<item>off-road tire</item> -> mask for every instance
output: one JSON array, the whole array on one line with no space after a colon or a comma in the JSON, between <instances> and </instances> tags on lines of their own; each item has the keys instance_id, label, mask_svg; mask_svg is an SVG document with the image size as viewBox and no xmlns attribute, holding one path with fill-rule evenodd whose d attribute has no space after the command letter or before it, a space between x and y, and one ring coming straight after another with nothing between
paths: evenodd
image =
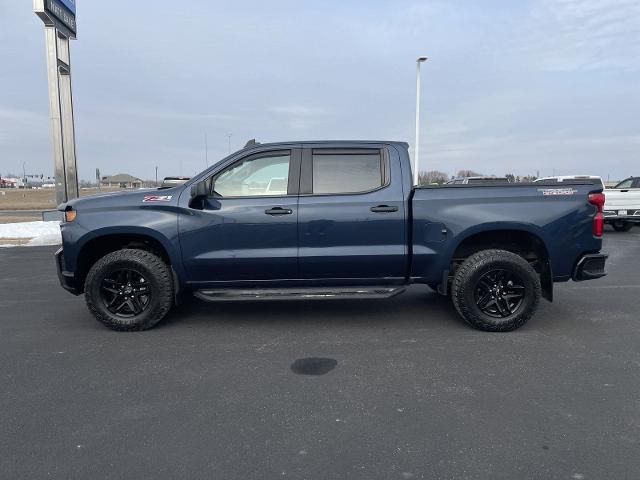
<instances>
[{"instance_id":1,"label":"off-road tire","mask_svg":"<svg viewBox=\"0 0 640 480\"><path fill-rule=\"evenodd\" d=\"M523 258L511 252L497 249L479 251L467 258L457 270L453 279L451 293L453 303L457 311L468 324L479 330L495 332L503 332L515 330L525 324L536 311L541 295L541 285L539 276L531 265ZM504 318L495 318L482 311L476 303L475 291L482 276L496 269L511 272L522 279L524 290L524 297L518 309L512 314Z\"/></svg>"},{"instance_id":2,"label":"off-road tire","mask_svg":"<svg viewBox=\"0 0 640 480\"><path fill-rule=\"evenodd\" d=\"M161 321L173 306L174 291L172 276L169 266L159 257L147 251L135 249L124 249L107 254L96 262L91 268L87 275L85 282L85 300L88 308L95 318L104 325L114 330L121 331L139 331L151 328ZM129 318L123 318L113 314L107 308L101 294L102 283L106 275L119 268L124 268L136 270L146 278L151 290L151 297L148 305L142 313Z\"/></svg>"},{"instance_id":3,"label":"off-road tire","mask_svg":"<svg viewBox=\"0 0 640 480\"><path fill-rule=\"evenodd\" d=\"M633 227L633 223L629 222L615 222L611 224L615 231L620 232L626 232L630 231Z\"/></svg>"}]
</instances>

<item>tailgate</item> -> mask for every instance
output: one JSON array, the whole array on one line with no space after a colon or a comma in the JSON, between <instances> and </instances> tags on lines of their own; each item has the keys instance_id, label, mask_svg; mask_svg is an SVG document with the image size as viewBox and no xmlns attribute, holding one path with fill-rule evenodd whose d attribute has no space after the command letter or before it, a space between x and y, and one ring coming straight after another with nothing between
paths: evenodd
<instances>
[{"instance_id":1,"label":"tailgate","mask_svg":"<svg viewBox=\"0 0 640 480\"><path fill-rule=\"evenodd\" d=\"M605 214L609 216L617 214L620 210L626 210L628 215L640 215L640 189L617 190L607 189L605 192Z\"/></svg>"}]
</instances>

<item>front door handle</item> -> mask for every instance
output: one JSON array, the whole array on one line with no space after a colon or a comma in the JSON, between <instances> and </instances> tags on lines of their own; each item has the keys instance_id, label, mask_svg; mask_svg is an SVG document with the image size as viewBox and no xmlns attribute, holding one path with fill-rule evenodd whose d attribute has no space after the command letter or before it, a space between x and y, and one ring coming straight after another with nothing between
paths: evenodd
<instances>
[{"instance_id":1,"label":"front door handle","mask_svg":"<svg viewBox=\"0 0 640 480\"><path fill-rule=\"evenodd\" d=\"M397 206L379 205L378 206L372 207L370 208L371 212L378 213L387 213L399 211Z\"/></svg>"},{"instance_id":2,"label":"front door handle","mask_svg":"<svg viewBox=\"0 0 640 480\"><path fill-rule=\"evenodd\" d=\"M272 216L281 215L287 215L292 214L292 210L280 207L275 207L265 210L265 214L272 215Z\"/></svg>"}]
</instances>

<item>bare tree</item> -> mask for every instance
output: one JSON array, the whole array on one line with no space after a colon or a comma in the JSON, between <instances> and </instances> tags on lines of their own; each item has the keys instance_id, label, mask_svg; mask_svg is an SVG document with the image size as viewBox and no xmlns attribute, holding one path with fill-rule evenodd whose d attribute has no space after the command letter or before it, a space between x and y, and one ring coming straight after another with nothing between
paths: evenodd
<instances>
[{"instance_id":1,"label":"bare tree","mask_svg":"<svg viewBox=\"0 0 640 480\"><path fill-rule=\"evenodd\" d=\"M442 184L446 183L448 180L448 174L444 172L433 170L435 171L420 172L418 182L419 185Z\"/></svg>"},{"instance_id":2,"label":"bare tree","mask_svg":"<svg viewBox=\"0 0 640 480\"><path fill-rule=\"evenodd\" d=\"M457 176L460 177L472 177L483 176L483 174L476 172L472 170L459 170Z\"/></svg>"}]
</instances>

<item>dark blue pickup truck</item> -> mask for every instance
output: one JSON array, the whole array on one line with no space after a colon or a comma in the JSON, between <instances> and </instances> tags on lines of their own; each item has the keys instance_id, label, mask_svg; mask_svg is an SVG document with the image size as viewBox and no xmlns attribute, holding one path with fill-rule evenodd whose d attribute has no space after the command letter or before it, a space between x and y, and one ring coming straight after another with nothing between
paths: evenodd
<instances>
[{"instance_id":1,"label":"dark blue pickup truck","mask_svg":"<svg viewBox=\"0 0 640 480\"><path fill-rule=\"evenodd\" d=\"M100 322L116 330L142 330L155 326L188 291L207 301L392 297L411 284L426 284L443 295L450 295L457 311L471 326L488 331L506 331L521 327L534 313L541 297L553 300L553 282L594 279L604 276L606 255L601 254L604 198L601 184L589 180L549 184L455 185L414 188L406 142L330 141L254 144L236 152L179 187L103 195L73 200L59 207L66 219L61 223L63 246L55 255L62 287L75 294L84 293L89 310Z\"/></svg>"}]
</instances>

